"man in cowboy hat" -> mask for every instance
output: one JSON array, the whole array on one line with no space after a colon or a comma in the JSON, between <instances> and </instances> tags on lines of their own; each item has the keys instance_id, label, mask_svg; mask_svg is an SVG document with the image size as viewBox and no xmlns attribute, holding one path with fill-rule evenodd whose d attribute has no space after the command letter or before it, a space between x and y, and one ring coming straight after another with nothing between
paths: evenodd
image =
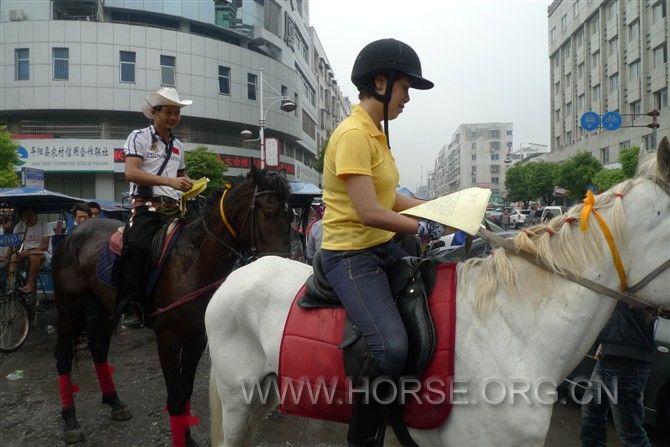
<instances>
[{"instance_id":1,"label":"man in cowboy hat","mask_svg":"<svg viewBox=\"0 0 670 447\"><path fill-rule=\"evenodd\" d=\"M130 302L144 303L144 289L149 271L150 247L154 235L165 223L179 214L179 199L182 191L188 191L192 186L192 180L185 175L184 148L182 143L171 133L180 121L182 107L193 104L191 100L180 100L178 93L174 88L165 87L150 93L145 99L141 110L153 123L146 128L135 130L129 135L124 146L125 160L125 177L130 183L130 192L132 199L132 208L129 220L124 231L124 248L117 267L117 287L116 316L119 316Z\"/></svg>"}]
</instances>

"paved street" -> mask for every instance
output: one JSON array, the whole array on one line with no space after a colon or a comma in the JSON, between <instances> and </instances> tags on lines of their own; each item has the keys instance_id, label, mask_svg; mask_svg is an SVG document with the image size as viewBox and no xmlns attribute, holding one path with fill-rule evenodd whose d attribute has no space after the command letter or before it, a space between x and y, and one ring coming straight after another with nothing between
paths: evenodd
<instances>
[{"instance_id":1,"label":"paved street","mask_svg":"<svg viewBox=\"0 0 670 447\"><path fill-rule=\"evenodd\" d=\"M126 422L111 422L108 408L100 403L100 394L88 351L80 351L79 369L73 372L74 382L80 384L81 390L75 399L79 419L87 439L77 446L170 446L167 414L162 411L165 404L165 391L152 331L141 329L120 329L112 342L110 361L115 367L115 378L120 397L129 405L134 418ZM49 334L45 326L54 324L55 310L49 310L41 314L24 347L18 352L0 356L0 444L4 447L36 447L65 445L61 440L61 425L56 375L52 351L56 334ZM291 417L273 413L263 423L254 443L260 446L343 446L346 432L344 425ZM577 446L580 421L579 409L574 405L557 403L545 447ZM203 446L209 445L208 384L209 360L206 355L202 360L197 374L193 404L194 414L200 416L201 424L193 430L194 438ZM5 377L17 369L24 370L23 380L11 381ZM656 438L653 446L668 445L668 439ZM620 446L610 429L610 446ZM391 434L386 445L397 446Z\"/></svg>"}]
</instances>

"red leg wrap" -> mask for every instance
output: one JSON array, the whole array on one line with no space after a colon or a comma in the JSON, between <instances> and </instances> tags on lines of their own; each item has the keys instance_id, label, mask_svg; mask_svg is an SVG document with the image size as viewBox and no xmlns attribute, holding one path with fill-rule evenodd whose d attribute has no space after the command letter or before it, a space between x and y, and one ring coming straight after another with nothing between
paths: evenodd
<instances>
[{"instance_id":1,"label":"red leg wrap","mask_svg":"<svg viewBox=\"0 0 670 447\"><path fill-rule=\"evenodd\" d=\"M199 418L195 416L191 416L187 414L176 416L170 416L170 426L172 437L172 447L185 447L186 439L186 432L189 426L198 425L199 423Z\"/></svg>"},{"instance_id":2,"label":"red leg wrap","mask_svg":"<svg viewBox=\"0 0 670 447\"><path fill-rule=\"evenodd\" d=\"M103 395L107 395L111 394L115 392L115 387L112 376L113 371L113 367L107 362L101 363L95 363L95 368L100 388Z\"/></svg>"},{"instance_id":3,"label":"red leg wrap","mask_svg":"<svg viewBox=\"0 0 670 447\"><path fill-rule=\"evenodd\" d=\"M58 376L59 386L59 392L61 400L62 408L70 408L74 407L73 394L79 391L79 386L72 383L70 374L63 374Z\"/></svg>"}]
</instances>

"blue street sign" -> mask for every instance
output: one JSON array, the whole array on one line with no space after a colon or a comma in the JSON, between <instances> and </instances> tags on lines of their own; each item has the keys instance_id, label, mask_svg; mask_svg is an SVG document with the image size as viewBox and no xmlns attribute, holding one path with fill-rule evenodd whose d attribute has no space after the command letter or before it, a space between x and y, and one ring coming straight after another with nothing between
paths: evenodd
<instances>
[{"instance_id":1,"label":"blue street sign","mask_svg":"<svg viewBox=\"0 0 670 447\"><path fill-rule=\"evenodd\" d=\"M582 128L587 131L592 131L598 128L601 122L600 115L592 111L584 113L581 117L580 122Z\"/></svg>"},{"instance_id":2,"label":"blue street sign","mask_svg":"<svg viewBox=\"0 0 670 447\"><path fill-rule=\"evenodd\" d=\"M611 131L616 130L621 127L622 122L622 118L619 112L614 111L610 111L605 113L602 118L602 124L605 129Z\"/></svg>"}]
</instances>

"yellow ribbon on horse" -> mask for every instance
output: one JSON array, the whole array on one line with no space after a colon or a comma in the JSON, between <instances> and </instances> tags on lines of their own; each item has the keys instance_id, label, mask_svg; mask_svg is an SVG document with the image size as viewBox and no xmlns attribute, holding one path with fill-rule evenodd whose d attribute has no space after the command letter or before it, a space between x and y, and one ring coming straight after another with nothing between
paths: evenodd
<instances>
[{"instance_id":1,"label":"yellow ribbon on horse","mask_svg":"<svg viewBox=\"0 0 670 447\"><path fill-rule=\"evenodd\" d=\"M625 270L613 237L605 221L595 208L595 196L591 190L587 190L585 198L583 200L583 206L580 217L580 228L583 233L588 229L588 222L591 212L595 215L612 254L614 262L620 281L620 286L622 291L627 290L627 282Z\"/></svg>"}]
</instances>

